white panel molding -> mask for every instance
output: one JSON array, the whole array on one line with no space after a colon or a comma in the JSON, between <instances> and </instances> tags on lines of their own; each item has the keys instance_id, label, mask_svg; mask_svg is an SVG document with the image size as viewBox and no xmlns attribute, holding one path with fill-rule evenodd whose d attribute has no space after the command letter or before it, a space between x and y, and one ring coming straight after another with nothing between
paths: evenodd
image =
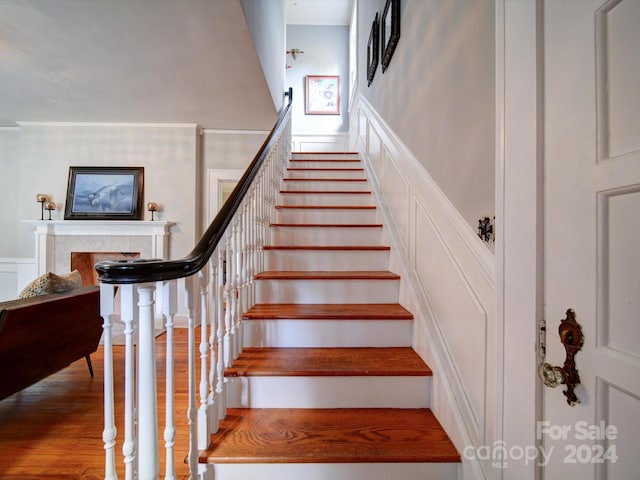
<instances>
[{"instance_id":1,"label":"white panel molding","mask_svg":"<svg viewBox=\"0 0 640 480\"><path fill-rule=\"evenodd\" d=\"M413 258L414 281L419 285L432 314L434 326L444 341L443 347L446 351L446 358L451 359L441 366L446 372L447 377L452 376L459 381L453 385L467 385L455 392L463 407L462 412L465 417L465 423L473 427L474 438L478 441L485 438L486 391L482 388L486 385L486 345L487 313L458 263L453 252L448 248L445 238L429 214L427 208L418 201L415 202L415 225L413 243L418 245L421 220L419 214L423 217L422 223L429 227L432 239L433 256L438 258L439 262L429 261L428 269L435 269L438 273L438 279L430 281L420 268L418 255ZM460 335L447 335L447 325L456 320L460 321L462 316L470 323L468 330ZM471 346L466 346L471 338L476 340L481 339L479 358L462 358L461 350L478 349L478 344L474 341ZM449 302L448 294L457 301L445 312L437 308L437 303L434 298ZM473 401L472 382L481 382L479 387L482 391L481 399ZM470 372L468 362L480 370ZM443 254L435 255L437 245L443 250ZM466 360L466 378L462 360ZM437 291L439 286L447 292ZM463 303L470 308L463 309ZM481 325L479 330L475 324ZM429 292L436 290L433 294Z\"/></svg>"},{"instance_id":2,"label":"white panel molding","mask_svg":"<svg viewBox=\"0 0 640 480\"><path fill-rule=\"evenodd\" d=\"M402 171L397 165L386 146L383 149L381 166L380 170L384 172L381 177L388 180L384 184L384 194L388 199L390 205L396 214L392 217L395 222L395 229L400 232L400 237L402 241L403 253L408 254L409 238L409 226L411 222L411 198L412 190L409 183L401 173Z\"/></svg>"},{"instance_id":3,"label":"white panel molding","mask_svg":"<svg viewBox=\"0 0 640 480\"><path fill-rule=\"evenodd\" d=\"M6 301L15 299L26 284L33 280L37 275L36 264L34 258L0 258L0 301Z\"/></svg>"},{"instance_id":4,"label":"white panel molding","mask_svg":"<svg viewBox=\"0 0 640 480\"><path fill-rule=\"evenodd\" d=\"M611 104L611 95L619 86L612 80L612 62L610 58L612 49L622 49L626 47L632 50L637 47L631 39L631 45L618 45L610 39L610 28L615 29L620 26L614 24L610 14L614 9L622 4L623 0L608 0L595 12L596 44L596 66L597 146L598 162L631 157L638 161L640 157L640 149L635 148L625 151L618 151L614 155L611 140L612 136L618 133L613 129L616 122L612 122L612 116L615 112ZM623 88L623 92L617 92L619 98L629 98L629 112L633 111L633 104L630 98L633 94ZM633 78L633 65L625 64L625 70L623 75ZM619 125L631 122L618 122Z\"/></svg>"},{"instance_id":5,"label":"white panel molding","mask_svg":"<svg viewBox=\"0 0 640 480\"><path fill-rule=\"evenodd\" d=\"M374 193L378 199L383 223L389 227L385 232L392 247L392 268L402 276L401 302L414 313L416 320L414 327L414 346L434 370L433 409L461 453L469 446L491 445L495 439L494 426L498 415L496 393L495 337L496 313L495 258L416 158L389 127L364 97L359 96L357 115L360 123L357 136ZM464 291L473 308L474 318L482 322L483 338L472 338L462 332L455 338L447 338L440 326L444 320L429 296L430 285L416 271L416 258L421 253L416 222L418 208L423 210L435 236L447 253L453 279L457 277L455 291ZM480 382L485 386L480 405L473 405L468 387L475 379L465 378L456 364L451 347L482 341L482 365ZM400 184L408 191L408 246L403 249L403 233L396 221L399 215L406 215L400 202L387 194L397 190ZM472 478L487 478L479 461L464 458L463 470ZM376 158L381 152L384 159Z\"/></svg>"}]
</instances>

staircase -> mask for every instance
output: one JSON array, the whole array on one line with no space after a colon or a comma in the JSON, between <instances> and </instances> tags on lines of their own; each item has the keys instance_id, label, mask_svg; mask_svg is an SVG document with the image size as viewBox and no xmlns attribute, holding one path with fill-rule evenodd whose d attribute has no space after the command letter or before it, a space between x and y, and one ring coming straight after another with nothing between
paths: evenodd
<instances>
[{"instance_id":1,"label":"staircase","mask_svg":"<svg viewBox=\"0 0 640 480\"><path fill-rule=\"evenodd\" d=\"M256 275L256 305L244 315L244 350L225 372L227 387L227 415L207 450L200 453L200 462L213 464L215 479L319 480L364 479L368 480L455 479L460 456L429 408L431 371L411 347L413 316L398 303L400 276L389 271L389 247L382 245L382 229L358 154L312 154L294 153L284 178L275 222L271 226L270 245L264 247L264 271Z\"/></svg>"}]
</instances>

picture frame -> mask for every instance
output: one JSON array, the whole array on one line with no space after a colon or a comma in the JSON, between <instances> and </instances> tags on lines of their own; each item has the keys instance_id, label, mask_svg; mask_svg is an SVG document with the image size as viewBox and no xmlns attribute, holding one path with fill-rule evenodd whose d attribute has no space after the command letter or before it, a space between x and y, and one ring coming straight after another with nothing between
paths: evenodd
<instances>
[{"instance_id":1,"label":"picture frame","mask_svg":"<svg viewBox=\"0 0 640 480\"><path fill-rule=\"evenodd\" d=\"M340 77L333 75L306 75L306 101L305 114L310 115L340 115Z\"/></svg>"},{"instance_id":2,"label":"picture frame","mask_svg":"<svg viewBox=\"0 0 640 480\"><path fill-rule=\"evenodd\" d=\"M400 0L387 0L382 14L381 25L382 54L381 67L383 74L388 67L400 37Z\"/></svg>"},{"instance_id":3,"label":"picture frame","mask_svg":"<svg viewBox=\"0 0 640 480\"><path fill-rule=\"evenodd\" d=\"M379 19L377 12L372 23L367 48L367 75L368 87L370 86L373 80L379 61Z\"/></svg>"},{"instance_id":4,"label":"picture frame","mask_svg":"<svg viewBox=\"0 0 640 480\"><path fill-rule=\"evenodd\" d=\"M142 219L144 167L88 167L70 166L69 172L64 220L138 220Z\"/></svg>"}]
</instances>

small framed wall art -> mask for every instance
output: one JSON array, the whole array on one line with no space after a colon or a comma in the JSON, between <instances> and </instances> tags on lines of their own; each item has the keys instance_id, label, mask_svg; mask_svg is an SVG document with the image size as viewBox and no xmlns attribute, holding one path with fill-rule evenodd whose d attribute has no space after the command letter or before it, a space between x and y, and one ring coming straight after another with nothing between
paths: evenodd
<instances>
[{"instance_id":1,"label":"small framed wall art","mask_svg":"<svg viewBox=\"0 0 640 480\"><path fill-rule=\"evenodd\" d=\"M306 103L305 114L310 115L340 115L340 80L339 76L322 75L308 75L306 78Z\"/></svg>"},{"instance_id":2,"label":"small framed wall art","mask_svg":"<svg viewBox=\"0 0 640 480\"><path fill-rule=\"evenodd\" d=\"M69 175L64 219L69 220L140 220L142 216L144 167L75 167L71 166L69 171Z\"/></svg>"},{"instance_id":3,"label":"small framed wall art","mask_svg":"<svg viewBox=\"0 0 640 480\"><path fill-rule=\"evenodd\" d=\"M372 23L367 48L367 76L368 86L370 86L373 80L378 65L379 59L379 25L378 14L377 12Z\"/></svg>"},{"instance_id":4,"label":"small framed wall art","mask_svg":"<svg viewBox=\"0 0 640 480\"><path fill-rule=\"evenodd\" d=\"M382 38L382 59L381 64L382 72L384 73L388 67L400 37L400 0L387 0L384 8L381 22Z\"/></svg>"}]
</instances>

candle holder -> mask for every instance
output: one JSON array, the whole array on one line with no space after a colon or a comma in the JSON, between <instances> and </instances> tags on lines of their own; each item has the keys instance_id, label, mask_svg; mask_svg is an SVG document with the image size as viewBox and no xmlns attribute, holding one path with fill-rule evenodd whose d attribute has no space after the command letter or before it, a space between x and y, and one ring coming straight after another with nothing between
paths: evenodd
<instances>
[{"instance_id":1,"label":"candle holder","mask_svg":"<svg viewBox=\"0 0 640 480\"><path fill-rule=\"evenodd\" d=\"M149 202L147 205L147 210L151 212L151 221L154 221L154 213L159 210L158 204L154 202Z\"/></svg>"},{"instance_id":2,"label":"candle holder","mask_svg":"<svg viewBox=\"0 0 640 480\"><path fill-rule=\"evenodd\" d=\"M44 205L44 209L48 211L48 220L51 220L51 212L56 209L55 203L51 202L46 202Z\"/></svg>"},{"instance_id":3,"label":"candle holder","mask_svg":"<svg viewBox=\"0 0 640 480\"><path fill-rule=\"evenodd\" d=\"M44 205L46 201L47 203L48 197L46 194L37 194L36 197L37 202L41 204L41 220L44 220Z\"/></svg>"}]
</instances>

